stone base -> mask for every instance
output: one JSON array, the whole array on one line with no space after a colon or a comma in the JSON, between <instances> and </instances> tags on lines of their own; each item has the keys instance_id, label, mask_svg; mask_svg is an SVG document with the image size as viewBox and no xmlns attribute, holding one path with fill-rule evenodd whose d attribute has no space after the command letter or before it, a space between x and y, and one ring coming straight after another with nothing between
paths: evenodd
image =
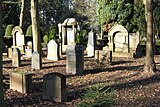
<instances>
[{"instance_id":1,"label":"stone base","mask_svg":"<svg viewBox=\"0 0 160 107\"><path fill-rule=\"evenodd\" d=\"M32 91L32 75L30 73L20 72L11 72L10 75L10 89L13 89L18 91L19 92L24 93L28 93Z\"/></svg>"},{"instance_id":2,"label":"stone base","mask_svg":"<svg viewBox=\"0 0 160 107\"><path fill-rule=\"evenodd\" d=\"M32 68L35 69L41 69L42 67L42 63L41 54L37 52L33 52L32 55L32 62L31 62L32 64Z\"/></svg>"},{"instance_id":3,"label":"stone base","mask_svg":"<svg viewBox=\"0 0 160 107\"><path fill-rule=\"evenodd\" d=\"M113 52L112 55L114 57L120 57L133 58L135 57L135 54L133 53L121 52Z\"/></svg>"}]
</instances>

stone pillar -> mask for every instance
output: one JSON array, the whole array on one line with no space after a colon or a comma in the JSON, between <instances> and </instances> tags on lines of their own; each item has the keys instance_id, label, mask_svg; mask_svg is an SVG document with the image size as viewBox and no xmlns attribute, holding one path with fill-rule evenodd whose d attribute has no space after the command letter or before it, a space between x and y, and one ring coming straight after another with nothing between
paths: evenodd
<instances>
[{"instance_id":1,"label":"stone pillar","mask_svg":"<svg viewBox=\"0 0 160 107\"><path fill-rule=\"evenodd\" d=\"M84 51L83 46L79 45L69 45L67 46L66 55L66 70L67 74L76 74L81 75L83 74L84 62Z\"/></svg>"}]
</instances>

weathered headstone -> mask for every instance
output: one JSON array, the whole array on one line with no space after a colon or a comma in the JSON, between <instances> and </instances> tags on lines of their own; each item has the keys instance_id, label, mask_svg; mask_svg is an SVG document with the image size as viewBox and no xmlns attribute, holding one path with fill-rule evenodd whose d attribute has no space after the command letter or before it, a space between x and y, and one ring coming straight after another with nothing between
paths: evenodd
<instances>
[{"instance_id":1,"label":"weathered headstone","mask_svg":"<svg viewBox=\"0 0 160 107\"><path fill-rule=\"evenodd\" d=\"M67 74L76 74L81 75L83 74L84 62L84 51L83 46L79 45L69 45L67 46L66 55L66 70Z\"/></svg>"},{"instance_id":2,"label":"weathered headstone","mask_svg":"<svg viewBox=\"0 0 160 107\"><path fill-rule=\"evenodd\" d=\"M96 50L95 53L95 58L99 63L104 64L110 64L112 61L112 51L108 50Z\"/></svg>"},{"instance_id":3,"label":"weathered headstone","mask_svg":"<svg viewBox=\"0 0 160 107\"><path fill-rule=\"evenodd\" d=\"M65 53L66 51L66 46L69 45L75 45L76 43L76 37L77 29L80 30L79 27L78 23L75 18L67 18L67 20L66 18L62 24L58 24L59 32L59 37L61 41L60 44L61 42L61 47L60 45L61 49L60 47L62 53Z\"/></svg>"},{"instance_id":4,"label":"weathered headstone","mask_svg":"<svg viewBox=\"0 0 160 107\"><path fill-rule=\"evenodd\" d=\"M21 61L21 54L19 49L17 48L13 48L12 55L12 66L15 67L20 67Z\"/></svg>"},{"instance_id":5,"label":"weathered headstone","mask_svg":"<svg viewBox=\"0 0 160 107\"><path fill-rule=\"evenodd\" d=\"M32 64L32 68L35 69L41 69L42 65L41 54L37 52L33 52L32 55L32 62L31 60Z\"/></svg>"},{"instance_id":6,"label":"weathered headstone","mask_svg":"<svg viewBox=\"0 0 160 107\"><path fill-rule=\"evenodd\" d=\"M32 46L32 42L30 41L28 41L25 49L25 57L30 58L32 57L32 53L33 51Z\"/></svg>"},{"instance_id":7,"label":"weathered headstone","mask_svg":"<svg viewBox=\"0 0 160 107\"><path fill-rule=\"evenodd\" d=\"M43 91L42 89L43 94L42 94L44 99L50 99L52 101L58 102L62 102L66 101L66 77L63 75L59 73L52 73L44 75L43 80Z\"/></svg>"},{"instance_id":8,"label":"weathered headstone","mask_svg":"<svg viewBox=\"0 0 160 107\"><path fill-rule=\"evenodd\" d=\"M57 43L53 40L51 40L47 45L48 50L47 59L55 61L58 61L59 59L59 47Z\"/></svg>"},{"instance_id":9,"label":"weathered headstone","mask_svg":"<svg viewBox=\"0 0 160 107\"><path fill-rule=\"evenodd\" d=\"M129 38L128 34L129 35L127 30L121 25L115 24L117 25L115 25L110 29L108 33L109 43L109 49L113 51L114 52L129 52L129 47L130 49L129 44Z\"/></svg>"},{"instance_id":10,"label":"weathered headstone","mask_svg":"<svg viewBox=\"0 0 160 107\"><path fill-rule=\"evenodd\" d=\"M8 57L11 58L12 58L12 48L8 48Z\"/></svg>"},{"instance_id":11,"label":"weathered headstone","mask_svg":"<svg viewBox=\"0 0 160 107\"><path fill-rule=\"evenodd\" d=\"M18 91L19 92L24 93L28 93L32 91L32 74L27 72L11 72L10 75L10 89L13 89Z\"/></svg>"},{"instance_id":12,"label":"weathered headstone","mask_svg":"<svg viewBox=\"0 0 160 107\"><path fill-rule=\"evenodd\" d=\"M86 49L87 51L87 57L93 57L95 54L95 49L93 45L89 45L89 47L88 45Z\"/></svg>"},{"instance_id":13,"label":"weathered headstone","mask_svg":"<svg viewBox=\"0 0 160 107\"><path fill-rule=\"evenodd\" d=\"M21 28L22 27L16 26L12 29L13 41L13 48L16 48L14 47L19 48L19 49L23 54L24 52L25 38L25 37Z\"/></svg>"},{"instance_id":14,"label":"weathered headstone","mask_svg":"<svg viewBox=\"0 0 160 107\"><path fill-rule=\"evenodd\" d=\"M87 49L86 48L87 52L87 56L89 57L93 57L94 56L95 46L94 48L95 41L94 32L92 31L90 31L88 36L88 40Z\"/></svg>"}]
</instances>

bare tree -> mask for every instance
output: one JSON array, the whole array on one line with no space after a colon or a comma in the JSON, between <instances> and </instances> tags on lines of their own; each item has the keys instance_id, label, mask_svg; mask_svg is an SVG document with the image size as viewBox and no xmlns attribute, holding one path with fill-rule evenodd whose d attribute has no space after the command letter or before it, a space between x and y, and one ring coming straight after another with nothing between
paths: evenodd
<instances>
[{"instance_id":1,"label":"bare tree","mask_svg":"<svg viewBox=\"0 0 160 107\"><path fill-rule=\"evenodd\" d=\"M25 0L21 0L21 7L20 16L19 20L20 18L19 26L22 27L23 27L24 14L25 8Z\"/></svg>"},{"instance_id":2,"label":"bare tree","mask_svg":"<svg viewBox=\"0 0 160 107\"><path fill-rule=\"evenodd\" d=\"M0 0L0 106L3 107L4 107L4 99L3 86L3 78L2 65L3 60L2 59L2 54L3 48L2 41L3 43L2 38L2 0Z\"/></svg>"},{"instance_id":3,"label":"bare tree","mask_svg":"<svg viewBox=\"0 0 160 107\"><path fill-rule=\"evenodd\" d=\"M153 8L152 3L153 5L153 0L146 0L146 9L147 13L146 11L147 25L147 34L146 49L146 58L144 70L148 72L146 73L153 74L154 74L155 69L156 71L156 66L154 61L154 57L153 42Z\"/></svg>"},{"instance_id":4,"label":"bare tree","mask_svg":"<svg viewBox=\"0 0 160 107\"><path fill-rule=\"evenodd\" d=\"M34 50L33 48L34 52L40 52L41 51L40 38L40 33L39 22L38 7L38 0L31 0L31 12L32 26L33 40L33 46Z\"/></svg>"}]
</instances>

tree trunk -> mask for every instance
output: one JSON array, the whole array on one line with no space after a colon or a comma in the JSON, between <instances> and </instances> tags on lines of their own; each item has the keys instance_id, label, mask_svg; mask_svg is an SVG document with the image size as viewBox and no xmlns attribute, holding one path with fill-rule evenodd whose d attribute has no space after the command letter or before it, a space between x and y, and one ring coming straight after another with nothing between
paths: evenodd
<instances>
[{"instance_id":1,"label":"tree trunk","mask_svg":"<svg viewBox=\"0 0 160 107\"><path fill-rule=\"evenodd\" d=\"M38 7L38 0L31 0L31 12L32 26L33 41L33 48L34 52L40 52L41 50L40 35L39 22Z\"/></svg>"},{"instance_id":2,"label":"tree trunk","mask_svg":"<svg viewBox=\"0 0 160 107\"><path fill-rule=\"evenodd\" d=\"M0 106L3 107L4 107L4 99L3 86L3 78L2 65L3 60L2 59L2 49L3 49L2 45L3 47L2 42L2 10L1 3L2 5L2 0L0 0Z\"/></svg>"},{"instance_id":3,"label":"tree trunk","mask_svg":"<svg viewBox=\"0 0 160 107\"><path fill-rule=\"evenodd\" d=\"M21 6L20 19L19 25L22 29L23 25L23 19L24 21L23 17L24 19L24 14L25 4L25 0L21 0Z\"/></svg>"},{"instance_id":4,"label":"tree trunk","mask_svg":"<svg viewBox=\"0 0 160 107\"><path fill-rule=\"evenodd\" d=\"M147 34L146 49L146 58L144 70L148 73L150 74L154 74L154 72L156 69L155 63L154 60L154 56L153 41L153 11L152 4L152 0L146 0L146 7L147 13L146 11L147 15Z\"/></svg>"}]
</instances>

